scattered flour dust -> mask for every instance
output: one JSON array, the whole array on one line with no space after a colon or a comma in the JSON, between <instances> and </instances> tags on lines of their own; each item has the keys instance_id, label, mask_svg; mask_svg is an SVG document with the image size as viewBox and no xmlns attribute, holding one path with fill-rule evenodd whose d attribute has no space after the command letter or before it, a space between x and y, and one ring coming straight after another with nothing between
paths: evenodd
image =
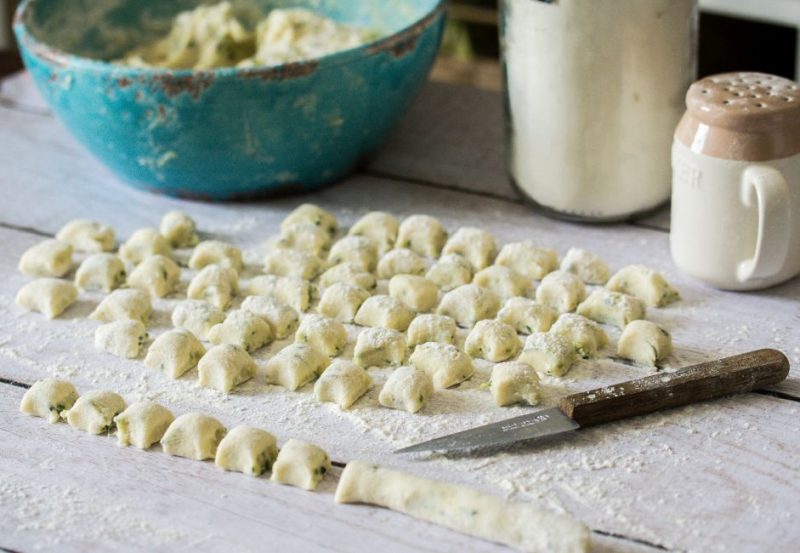
<instances>
[{"instance_id":1,"label":"scattered flour dust","mask_svg":"<svg viewBox=\"0 0 800 553\"><path fill-rule=\"evenodd\" d=\"M66 532L87 545L107 543L123 544L132 549L167 549L171 547L185 547L198 541L197 536L175 529L167 519L156 517L146 518L142 516L141 506L125 504L120 502L100 502L93 492L76 485L44 484L20 478L15 475L5 475L0 480L0 507L5 515L0 527L13 528L12 533L28 533L37 536L36 549L53 549L63 544L62 537Z\"/></svg>"},{"instance_id":2,"label":"scattered flour dust","mask_svg":"<svg viewBox=\"0 0 800 553\"><path fill-rule=\"evenodd\" d=\"M281 442L293 437L319 443L338 461L363 458L432 477L468 484L512 498L534 501L557 510L568 511L605 530L622 533L669 546L658 522L652 527L643 521L659 521L665 504L703 505L709 479L719 482L719 504L727 504L725 472L693 474L682 469L693 460L685 453L703 442L714 452L714 443L739 448L749 447L748 439L765 431L758 425L739 427L731 422L736 407L726 404L694 406L664 415L651 415L645 423L626 423L625 433L614 432L615 425L585 430L566 439L541 446L520 443L502 451L478 455L438 454L395 456L391 451L426 439L530 412L530 407L497 408L487 388L492 364L476 359L476 376L456 388L437 391L423 410L415 415L379 407L376 396L392 369L369 369L375 384L349 411L316 402L310 384L295 393L265 384L262 373L229 395L196 386L196 368L174 382L136 360L116 359L92 348L92 337L97 323L86 318L102 296L82 293L80 301L55 322L18 310L12 298L25 279L15 274L0 285L0 357L28 382L47 375L71 379L81 392L93 388L116 389L130 402L147 398L162 403L177 413L201 410L219 418L229 427L246 422L275 432ZM140 548L187 544L185 532L138 517L134 508L119 506L109 511L95 505L89 492L74 486L21 482L5 476L0 481L0 500L19 531L42 531L42 547L51 547L49 529L81 523L88 540L135 541ZM664 309L649 310L648 318L672 330L677 350L663 369L670 372L684 365L741 351L741 342L782 342L791 335L791 324L773 321L764 325L718 324L700 289L678 285L685 299ZM645 376L653 371L618 361L611 345L598 360L580 361L561 379L543 377L543 406L551 406L563 395ZM178 298L155 299L150 340L171 327L170 314ZM245 251L244 283L257 273L266 242ZM236 233L260 225L258 219L243 218L234 224L209 229L234 242ZM686 536L703 531L703 517L688 516L674 522ZM685 481L675 491L652 485L654 476L668 473ZM265 361L290 342L283 340L253 354L262 371ZM342 357L349 358L360 328L348 324L349 344ZM680 429L670 434L670 443L661 442L654 429ZM53 509L53 497L71 497L62 509ZM183 291L194 272L183 268ZM613 345L620 331L606 327ZM796 363L800 362L800 348L788 352ZM460 330L456 341L462 347L467 331ZM177 251L177 259L188 259L188 251ZM752 447L761 449L766 441L754 440ZM758 517L757 505L748 503L748 509ZM503 223L498 221L498 238L504 233Z\"/></svg>"}]
</instances>

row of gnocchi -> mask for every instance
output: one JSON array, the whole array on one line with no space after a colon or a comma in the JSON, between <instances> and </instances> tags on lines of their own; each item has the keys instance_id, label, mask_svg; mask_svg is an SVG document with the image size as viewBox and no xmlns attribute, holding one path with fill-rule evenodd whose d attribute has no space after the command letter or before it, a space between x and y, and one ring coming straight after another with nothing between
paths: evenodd
<instances>
[{"instance_id":1,"label":"row of gnocchi","mask_svg":"<svg viewBox=\"0 0 800 553\"><path fill-rule=\"evenodd\" d=\"M194 412L175 417L169 409L155 402L141 401L128 405L120 395L111 391L96 390L80 395L70 382L51 378L36 381L23 396L20 407L22 413L47 419L51 424L63 420L74 428L95 435L116 433L120 447L132 445L145 451L158 442L166 454L202 461L210 458L222 469L256 476L271 471L271 480L309 490L315 489L331 466L329 456L318 446L293 439L288 440L279 451L274 435L258 428L242 425L228 431L220 421L208 415Z\"/></svg>"},{"instance_id":2,"label":"row of gnocchi","mask_svg":"<svg viewBox=\"0 0 800 553\"><path fill-rule=\"evenodd\" d=\"M311 280L317 277L326 265L321 261L327 254L327 263L338 269L327 278L321 278L321 285L326 288L337 272L377 273L378 278L389 279L398 274L423 275L444 291L472 282L488 288L497 287L496 293L503 298L533 293L531 280L540 280L557 269L576 276L583 284L606 285L610 290L634 295L649 305L661 306L678 299L678 294L658 273L642 266L628 267L609 278L609 268L598 256L579 248L571 248L560 264L555 250L524 242L507 244L498 250L495 238L487 231L471 227L461 227L451 237L438 220L428 215L413 215L400 222L393 215L383 212L370 212L360 218L348 231L348 235L333 242L339 224L334 215L315 205L303 203L284 219L276 245L278 249L266 262L265 272L282 276L295 276ZM425 258L439 259L427 273ZM284 249L289 249L291 253L287 260Z\"/></svg>"},{"instance_id":3,"label":"row of gnocchi","mask_svg":"<svg viewBox=\"0 0 800 553\"><path fill-rule=\"evenodd\" d=\"M201 413L187 413L176 418L168 409L154 402L142 401L127 405L122 397L112 391L92 391L79 396L73 385L64 380L47 379L36 382L25 394L19 407L23 413L48 419L52 423L65 419L73 428L97 435L116 432L120 446L134 446L146 451L159 442L164 453L200 461L213 459L216 466L228 471L238 471L255 477L271 471L271 481L308 490L315 490L333 465L325 451L312 444L290 438L279 450L275 436L261 429L241 424L228 431L219 420ZM583 524L567 515L548 512L528 504L511 502L464 487L425 479L359 461L352 461L343 469L334 499L338 503L355 503L379 505L471 535L509 545L522 550L586 551L588 547L588 531ZM514 532L508 532L508 521L512 521Z\"/></svg>"},{"instance_id":4,"label":"row of gnocchi","mask_svg":"<svg viewBox=\"0 0 800 553\"><path fill-rule=\"evenodd\" d=\"M471 377L474 371L471 357L454 346L455 322L447 317L436 315L421 315L414 320L406 337L404 333L382 327L367 328L360 331L354 350L353 362L331 359L341 352L347 341L347 332L342 324L312 313L305 317L296 334L295 343L283 349L265 364L265 376L268 383L295 390L318 378L313 390L319 402L334 402L346 410L370 388L372 380L367 371L368 367L399 366L405 363L409 345L415 349L408 360L411 366L398 368L386 382L379 396L379 403L386 407L417 412L436 389L452 387ZM264 337L269 336L271 326L259 317L243 309L257 324L242 323L238 328L226 328L235 312L208 330L205 314L209 304L188 300L177 307L172 316L176 328L161 334L148 349L144 364L172 378L178 378L197 365L198 384L227 393L255 376L258 367L247 351L248 346L259 347ZM137 291L119 290L106 298L92 316L110 321L96 330L96 347L124 357L136 357L146 336L144 324L130 317L147 317L147 296ZM493 321L482 321L471 333L467 341L467 351L488 357L497 356L504 345L491 332ZM531 373L531 366L519 363L493 372L492 390L498 405L510 404L507 379L520 381L519 375ZM526 395L516 400L535 404L539 379L529 378ZM207 351L198 338L185 325L205 334L214 343L221 342ZM245 301L244 309L256 304L279 305L269 298L254 296ZM121 297L132 299L138 295L138 302L132 302L133 308L111 301ZM550 366L541 365L545 371L552 371ZM523 357L532 353L526 350Z\"/></svg>"}]
</instances>

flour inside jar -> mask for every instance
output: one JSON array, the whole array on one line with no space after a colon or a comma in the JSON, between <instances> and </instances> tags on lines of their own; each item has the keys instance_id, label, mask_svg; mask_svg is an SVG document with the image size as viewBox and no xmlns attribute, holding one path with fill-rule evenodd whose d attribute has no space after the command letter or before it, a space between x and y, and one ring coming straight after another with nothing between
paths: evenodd
<instances>
[{"instance_id":1,"label":"flour inside jar","mask_svg":"<svg viewBox=\"0 0 800 553\"><path fill-rule=\"evenodd\" d=\"M695 0L559 0L553 3L540 0L507 0L504 5L504 29L503 44L507 81L511 177L525 195L551 211L571 218L602 220L623 218L656 207L670 196L670 151L673 132L683 110L682 99L694 73Z\"/></svg>"}]
</instances>

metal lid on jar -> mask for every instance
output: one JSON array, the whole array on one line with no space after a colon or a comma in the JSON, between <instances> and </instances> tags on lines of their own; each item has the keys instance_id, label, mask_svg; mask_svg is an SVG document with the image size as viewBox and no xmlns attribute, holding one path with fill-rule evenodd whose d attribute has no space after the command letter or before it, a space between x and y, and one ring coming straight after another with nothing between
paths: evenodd
<instances>
[{"instance_id":1,"label":"metal lid on jar","mask_svg":"<svg viewBox=\"0 0 800 553\"><path fill-rule=\"evenodd\" d=\"M800 153L800 87L791 80L762 73L743 72L717 75L702 79L691 86L686 97L687 110L676 131L676 138L696 152L711 156L737 160L760 161L784 158Z\"/></svg>"}]
</instances>

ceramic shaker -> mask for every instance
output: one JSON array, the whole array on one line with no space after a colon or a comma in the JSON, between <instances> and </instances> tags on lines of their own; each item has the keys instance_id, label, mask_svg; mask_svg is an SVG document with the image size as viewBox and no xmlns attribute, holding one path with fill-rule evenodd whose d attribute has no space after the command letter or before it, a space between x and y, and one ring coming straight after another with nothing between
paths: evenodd
<instances>
[{"instance_id":1,"label":"ceramic shaker","mask_svg":"<svg viewBox=\"0 0 800 553\"><path fill-rule=\"evenodd\" d=\"M672 214L670 243L674 261L682 270L716 287L737 290L759 289L784 281L800 273L800 87L791 80L759 73L731 73L705 78L692 85L686 96L687 109L676 130L672 149L673 171Z\"/></svg>"}]
</instances>

